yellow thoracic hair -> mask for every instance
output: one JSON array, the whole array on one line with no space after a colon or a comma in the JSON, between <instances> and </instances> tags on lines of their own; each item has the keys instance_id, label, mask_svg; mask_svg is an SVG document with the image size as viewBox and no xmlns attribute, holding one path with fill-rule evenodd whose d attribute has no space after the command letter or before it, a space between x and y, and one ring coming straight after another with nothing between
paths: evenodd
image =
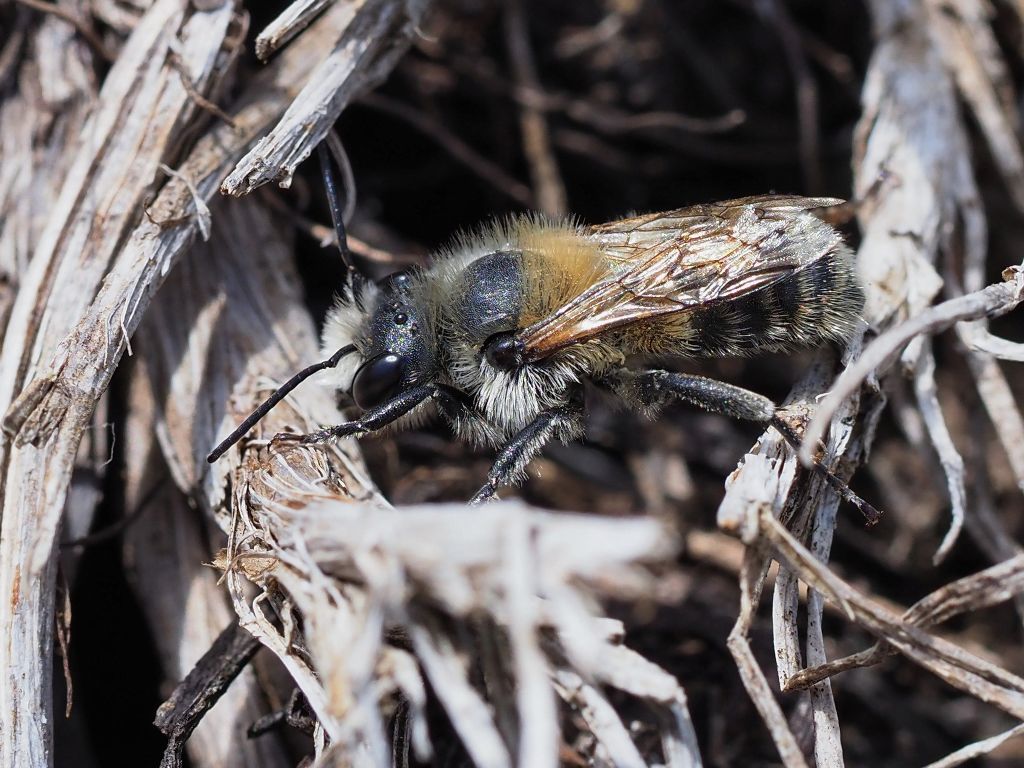
<instances>
[{"instance_id":1,"label":"yellow thoracic hair","mask_svg":"<svg viewBox=\"0 0 1024 768\"><path fill-rule=\"evenodd\" d=\"M514 221L516 242L523 255L523 303L520 321L523 326L528 325L550 314L600 280L608 274L608 265L600 250L583 236L578 226L571 222L554 223L533 218L522 218Z\"/></svg>"},{"instance_id":2,"label":"yellow thoracic hair","mask_svg":"<svg viewBox=\"0 0 1024 768\"><path fill-rule=\"evenodd\" d=\"M520 325L524 326L543 318L610 273L608 262L597 247L583 235L581 227L570 219L552 220L537 214L500 218L473 231L461 233L450 246L438 253L431 271L438 278L430 296L434 302L448 303L452 300L447 291L464 289L458 276L467 265L486 254L502 251L514 251L522 254L523 272L523 298Z\"/></svg>"}]
</instances>

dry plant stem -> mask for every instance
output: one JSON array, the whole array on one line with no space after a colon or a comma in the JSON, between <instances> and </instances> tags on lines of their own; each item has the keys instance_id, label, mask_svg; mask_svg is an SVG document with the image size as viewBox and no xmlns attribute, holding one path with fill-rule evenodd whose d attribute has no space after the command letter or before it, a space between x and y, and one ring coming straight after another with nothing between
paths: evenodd
<instances>
[{"instance_id":1,"label":"dry plant stem","mask_svg":"<svg viewBox=\"0 0 1024 768\"><path fill-rule=\"evenodd\" d=\"M865 318L882 328L894 318L923 311L943 285L933 266L939 253L950 245L942 223L962 219L973 259L977 257L977 244L985 239L968 157L966 136L958 120L955 89L928 34L929 28L917 5L876 3L872 7L881 39L873 57L864 92L865 112L858 130L857 187L862 191L873 185L884 168L901 181L877 195L875 204L861 208L863 240L857 263L869 289ZM755 545L764 534L730 497L750 499L746 505L778 517L783 509L777 501L777 472L748 456L741 471L736 473L720 513L720 526L739 532L746 544ZM780 679L785 687L798 673L800 639L796 624L795 578L807 581L800 570L781 564L776 588L775 627ZM857 397L862 379L876 369L871 365L853 387L831 393L826 407L819 407L804 442L805 455L816 449L828 424L830 441L840 432L839 441L826 447L827 455L841 453L849 440L849 426L860 410ZM834 706L827 688L819 685L811 699L815 728L815 758L826 765L842 763ZM807 508L816 512L810 546L822 570L834 524L829 511L833 503L811 492L811 501L796 500L795 531L801 537L807 534ZM823 596L848 610L825 582L811 583L808 604L808 657L824 662L820 620ZM770 728L778 744L788 744L792 734L781 731L777 720ZM750 670L743 678L746 682L761 670ZM931 426L942 429L940 413ZM852 445L855 462L860 446ZM868 424L875 417L862 414ZM895 346L900 348L913 334Z\"/></svg>"},{"instance_id":2,"label":"dry plant stem","mask_svg":"<svg viewBox=\"0 0 1024 768\"><path fill-rule=\"evenodd\" d=\"M988 457L985 448L989 432L983 420L974 420L970 426L967 460L969 469L968 476L974 479L971 485L971 514L967 518L966 527L973 540L990 560L997 563L1024 553L1024 548L1010 535L1002 518L996 511L987 475L988 467ZM1024 596L1018 596L1014 601L1020 624L1024 627Z\"/></svg>"},{"instance_id":3,"label":"dry plant stem","mask_svg":"<svg viewBox=\"0 0 1024 768\"><path fill-rule=\"evenodd\" d=\"M107 61L112 61L116 58L115 53L111 51L88 23L64 7L55 2L44 2L44 0L14 0L25 6L44 13L52 14L71 25L89 44L100 57Z\"/></svg>"},{"instance_id":4,"label":"dry plant stem","mask_svg":"<svg viewBox=\"0 0 1024 768\"><path fill-rule=\"evenodd\" d=\"M108 133L124 138L126 130L143 130L151 163L158 161L165 150L159 135L124 117L125 93L134 94L137 108L149 115L148 107L194 109L178 76L152 48L168 44L167 24L182 17L181 4L161 0L148 12L125 47L109 78L89 136L91 151L81 152L28 273L9 325L0 368L0 408L5 409L20 385L15 379L33 380L6 424L18 437L6 445L4 510L0 586L11 599L2 601L0 622L6 641L0 651L4 674L0 681L1 716L25 710L46 713L42 719L20 719L21 728L6 727L1 749L23 756L30 765L46 765L48 756L50 696L49 685L54 542L75 450L83 429L148 301L178 256L192 242L198 223L189 223L166 229L146 220L125 236L131 220L125 215L102 219L110 234L87 233L98 252L82 268L82 227L94 221L90 215L71 211L97 205L93 197L78 190L134 192L138 201L152 177L143 165L120 156L139 142L100 141ZM246 147L289 104L296 82L302 81L336 38L333 14L329 13L303 37L303 45L284 53L246 91L233 115L239 131L218 125L197 143L180 170L204 196L212 195L225 172ZM234 9L229 6L189 16L182 55L193 75L216 65L219 73L226 65L219 50ZM188 185L174 179L165 186L153 207L161 219L173 219L194 206ZM139 87L139 72L159 78L162 86ZM132 174L130 181L103 178L102 172ZM161 112L161 127L178 123L174 116ZM140 216L138 202L124 211ZM48 360L38 357L44 352L57 356Z\"/></svg>"},{"instance_id":5,"label":"dry plant stem","mask_svg":"<svg viewBox=\"0 0 1024 768\"><path fill-rule=\"evenodd\" d=\"M841 606L848 619L885 641L910 660L920 665L951 685L1016 717L1024 717L1024 680L940 638L928 634L856 591L822 564L807 550L769 513L755 511L759 518L761 535L772 546L778 559L800 573L801 579Z\"/></svg>"},{"instance_id":6,"label":"dry plant stem","mask_svg":"<svg viewBox=\"0 0 1024 768\"><path fill-rule=\"evenodd\" d=\"M989 355L997 359L1014 362L1024 362L1024 343L1015 343L993 335L985 328L983 322L965 322L957 325L958 334L971 350Z\"/></svg>"},{"instance_id":7,"label":"dry plant stem","mask_svg":"<svg viewBox=\"0 0 1024 768\"><path fill-rule=\"evenodd\" d=\"M90 0L90 9L94 18L106 25L119 34L127 36L137 23L142 14L141 5L137 3L126 5L114 0Z\"/></svg>"},{"instance_id":8,"label":"dry plant stem","mask_svg":"<svg viewBox=\"0 0 1024 768\"><path fill-rule=\"evenodd\" d=\"M520 726L518 765L522 768L556 768L559 738L558 720L553 691L548 679L551 674L547 661L541 653L538 638L540 622L536 605L536 595L544 593L535 582L530 541L531 530L525 518L514 519L512 529L507 532L504 556L507 560L509 573L519 577L509 579L511 588L507 595L509 615L516 617L509 629L510 639L514 657L513 666L517 680L516 703Z\"/></svg>"},{"instance_id":9,"label":"dry plant stem","mask_svg":"<svg viewBox=\"0 0 1024 768\"><path fill-rule=\"evenodd\" d=\"M406 48L430 0L356 0L351 3L336 3L331 10L335 30L340 30L333 50L323 60L275 127L252 148L222 183L221 192L236 196L246 195L261 184L276 182L285 187L289 186L295 169L325 137L345 106L362 92L378 84L387 75Z\"/></svg>"},{"instance_id":10,"label":"dry plant stem","mask_svg":"<svg viewBox=\"0 0 1024 768\"><path fill-rule=\"evenodd\" d=\"M460 657L439 631L432 633L426 628L413 628L410 636L418 658L423 665L427 676L447 711L454 713L453 725L474 764L483 768L507 768L512 765L511 755L492 719L488 705L468 682L468 671Z\"/></svg>"},{"instance_id":11,"label":"dry plant stem","mask_svg":"<svg viewBox=\"0 0 1024 768\"><path fill-rule=\"evenodd\" d=\"M0 355L0 410L6 412L14 394L29 382L27 403L43 404L27 427L12 440L20 425L16 416L2 447L4 482L3 519L0 534L0 588L6 596L0 609L0 629L5 639L0 649L0 707L4 737L0 742L0 764L48 765L51 734L50 650L52 641L55 540L77 446L117 358L103 360L104 339L91 345L59 344L86 312L102 281L116 282L116 268L108 273L137 205L152 179L154 169L193 108L175 72L165 62L171 39L180 36L182 56L203 86L223 75L222 39L234 12L230 5L208 13L186 14L184 1L160 0L142 20L111 70L59 199L18 292ZM55 354L66 378L59 378L48 365ZM109 327L92 319L87 325L93 332ZM87 374L108 365L95 381Z\"/></svg>"},{"instance_id":12,"label":"dry plant stem","mask_svg":"<svg viewBox=\"0 0 1024 768\"><path fill-rule=\"evenodd\" d=\"M881 328L897 317L922 311L940 290L942 282L932 266L943 240L942 223L961 215L972 232L979 228L965 201L973 185L969 166L960 159L969 156L962 126L958 123L955 93L939 55L929 48L926 25L918 18L909 21L900 14L915 14L914 6L879 3L872 5L881 39L875 49L864 90L865 109L857 132L857 196L869 202L860 209L864 236L858 256L858 268L867 284L866 320ZM748 455L741 470L735 474L719 515L719 527L739 532L745 543L755 546L762 535L745 511L753 506L781 516L788 489L779 486L784 463L773 468ZM805 433L804 454L816 451L827 425L826 457L847 455L844 470L853 469L864 452L859 440L851 442L851 426L860 419L866 426L863 442L870 444L871 426L885 401L874 397L872 409L862 413L858 386L830 395L830 408L816 407L812 431ZM784 686L799 670L801 635L795 581L803 575L781 564L776 589L774 621L779 678ZM792 506L797 534L802 538L809 534L814 556L826 561L835 521L834 497L813 481L807 485L807 497L795 496ZM821 685L811 694L815 759L824 764L841 764L843 759L835 710L829 686ZM808 601L808 657L824 662L821 614L825 596L810 591ZM790 732L781 730L778 720L768 725L780 750L796 743ZM827 379L816 382L809 378L801 399L805 401L828 388ZM874 196L867 192L887 170L901 183L886 186ZM941 141L908 143L907 136L924 139L941 137ZM850 371L850 360L860 348L856 343L844 361ZM743 679L751 691L754 672L750 670ZM762 701L762 716L771 710ZM767 447L762 437L760 453Z\"/></svg>"},{"instance_id":13,"label":"dry plant stem","mask_svg":"<svg viewBox=\"0 0 1024 768\"><path fill-rule=\"evenodd\" d=\"M290 248L281 238L281 228L255 200L221 201L210 210L217 222L210 244L198 243L172 275L147 315L142 353L157 389L158 421L156 432L164 456L179 486L193 491L226 531L237 532L238 515L247 508L249 494L264 490L275 503L303 505L313 499L334 498L341 502L372 498L376 492L342 450L352 450L352 444L291 452L286 462L262 464L266 435L285 430L305 432L320 423L340 420L329 391L317 386L300 387L267 416L266 421L214 466L207 468L204 457L212 445L256 404L275 381L288 376L301 362L319 356L315 330L304 306ZM258 574L272 566L274 559L249 557L251 543L242 535L228 552L228 587L243 625L282 660L335 742L346 739L338 717L332 715L305 654L295 652L296 638L278 639L278 628L266 615L284 615L286 628L297 623L289 607L271 603L265 594L255 606L239 571L258 581ZM302 478L304 495L291 495L287 483ZM314 634L316 611L306 616L306 632ZM292 56L295 44L281 55ZM278 531L266 533L272 543ZM228 485L235 493L224 498ZM207 360L220 361L210 369Z\"/></svg>"},{"instance_id":14,"label":"dry plant stem","mask_svg":"<svg viewBox=\"0 0 1024 768\"><path fill-rule=\"evenodd\" d=\"M826 680L812 688L809 693L814 729L814 750L815 762L818 767L844 765L840 726L830 681ZM822 562L828 562L840 499L833 493L825 492L826 497L818 506L812 527L810 550ZM826 662L826 655L823 626L824 598L818 591L808 590L806 643L808 665Z\"/></svg>"},{"instance_id":15,"label":"dry plant stem","mask_svg":"<svg viewBox=\"0 0 1024 768\"><path fill-rule=\"evenodd\" d=\"M604 696L593 686L584 682L577 674L563 670L557 670L554 676L556 690L565 701L573 705L586 722L591 731L599 735L599 739L605 750L605 760L612 765L628 768L643 768L646 764L614 709Z\"/></svg>"},{"instance_id":16,"label":"dry plant stem","mask_svg":"<svg viewBox=\"0 0 1024 768\"><path fill-rule=\"evenodd\" d=\"M1002 733L966 746L935 762L929 764L924 768L954 768L967 762L983 756L995 750L1008 740L1024 735L1024 723Z\"/></svg>"},{"instance_id":17,"label":"dry plant stem","mask_svg":"<svg viewBox=\"0 0 1024 768\"><path fill-rule=\"evenodd\" d=\"M981 399L1001 445L1005 452L1019 488L1024 492L1024 420L1006 378L997 361L992 356L971 350L967 355L967 361Z\"/></svg>"},{"instance_id":18,"label":"dry plant stem","mask_svg":"<svg viewBox=\"0 0 1024 768\"><path fill-rule=\"evenodd\" d=\"M63 22L48 16L31 30L26 24L21 36L36 52L36 56L22 60L14 72L24 89L6 97L0 107L0 215L0 334L5 329L17 290L23 280L31 258L58 198L60 188L75 157L62 149L78 139L94 98L96 88L91 68L93 58L87 47L76 38L74 30ZM26 20L35 14L24 13Z\"/></svg>"},{"instance_id":19,"label":"dry plant stem","mask_svg":"<svg viewBox=\"0 0 1024 768\"><path fill-rule=\"evenodd\" d=\"M545 214L554 218L564 216L567 210L566 192L551 145L551 141L546 117L541 110L530 106L523 106L520 111L520 126L524 153L529 164L531 177L540 209ZM505 28L505 41L515 82L518 86L539 90L539 83L530 45L526 14L522 0L504 0L505 6L504 24Z\"/></svg>"},{"instance_id":20,"label":"dry plant stem","mask_svg":"<svg viewBox=\"0 0 1024 768\"><path fill-rule=\"evenodd\" d=\"M970 146L960 113L956 87L933 36L931 21L923 4L874 2L870 5L878 39L863 91L864 111L855 135L856 195L866 201L860 210L863 239L858 256L858 269L869 285L865 319L883 331L896 320L923 312L943 288L935 265L954 250L951 233L962 230L967 261L984 260L985 224L970 161ZM872 194L870 190L885 171L895 182Z\"/></svg>"},{"instance_id":21,"label":"dry plant stem","mask_svg":"<svg viewBox=\"0 0 1024 768\"><path fill-rule=\"evenodd\" d=\"M480 153L448 130L441 124L403 103L372 92L361 97L358 103L391 115L408 123L425 135L433 140L450 155L496 189L507 195L525 208L535 208L535 195L529 187L508 174L498 165Z\"/></svg>"},{"instance_id":22,"label":"dry plant stem","mask_svg":"<svg viewBox=\"0 0 1024 768\"><path fill-rule=\"evenodd\" d=\"M69 25L53 17L37 18L36 14L26 11L19 15L5 51L9 58L4 65L13 83L15 77L21 89L6 95L0 110L0 209L5 213L0 218L0 270L12 289L18 285L38 241L74 156L62 149L77 138L95 97L97 88L93 71L94 56ZM9 307L0 301L0 329L4 326Z\"/></svg>"},{"instance_id":23,"label":"dry plant stem","mask_svg":"<svg viewBox=\"0 0 1024 768\"><path fill-rule=\"evenodd\" d=\"M648 701L655 709L660 725L662 748L667 768L695 768L701 766L702 762L694 727L689 714L686 694L675 677L621 643L621 631L618 631L600 651L598 666L601 670L598 679L608 685Z\"/></svg>"},{"instance_id":24,"label":"dry plant stem","mask_svg":"<svg viewBox=\"0 0 1024 768\"><path fill-rule=\"evenodd\" d=\"M173 476L181 489L195 492L226 533L235 526L224 495L247 448L264 446L268 436L285 430L307 431L315 424L341 420L329 391L313 383L295 390L220 461L209 467L204 458L212 445L263 399L263 393L291 374L300 364L319 355L315 329L302 302L302 291L291 260L291 247L280 236L278 223L258 201L232 202L219 201L213 210L219 220L209 244L199 242L171 276L147 315L143 337L152 341L142 354L154 385L159 406L156 434ZM368 498L373 492L349 455L355 445L347 440L338 447L320 451L356 498ZM207 360L218 360L216 370L208 369Z\"/></svg>"},{"instance_id":25,"label":"dry plant stem","mask_svg":"<svg viewBox=\"0 0 1024 768\"><path fill-rule=\"evenodd\" d=\"M172 483L155 435L167 426L160 422L148 369L159 370L158 351L173 354L175 325L163 322L162 306L169 315L180 318L185 305L180 285L184 276L178 268L150 310L141 335L153 343L140 343L141 364L134 368L129 394L128 422L124 439L133 449L126 452L126 510L141 510L127 514L136 521L124 531L124 559L130 582L149 625L166 681L173 684L183 679L228 623L237 620L213 571L206 564L218 546L208 534L211 527ZM211 711L205 715L186 744L189 760L197 768L275 768L286 764L285 752L277 735L267 735L257 740L248 739L238 725L254 721L266 712L266 699L252 667L243 671ZM198 250L191 255L198 259L212 255ZM227 222L221 221L217 230L225 229Z\"/></svg>"},{"instance_id":26,"label":"dry plant stem","mask_svg":"<svg viewBox=\"0 0 1024 768\"><path fill-rule=\"evenodd\" d=\"M800 662L801 630L798 623L799 607L799 589L798 574L780 564L773 597L773 623L780 687L785 688L786 680L802 666ZM812 552L823 564L828 562L836 523L839 499L820 477L814 476L805 484L805 497L797 495L795 516L789 522L790 529L801 538L809 538ZM820 766L840 766L844 764L838 717L830 685L826 683L814 688L809 694L810 717L813 728L815 762ZM852 433L851 427L860 406L859 398L851 398L833 421L828 443L825 447L826 464L832 464L830 457L843 455L848 449ZM821 595L808 589L806 641L808 659L825 660L822 625L824 604ZM831 368L822 361L812 368L791 394L787 402L791 408L798 404L805 410L814 394L824 388ZM860 339L852 339L846 353L845 360L855 357L860 349Z\"/></svg>"},{"instance_id":27,"label":"dry plant stem","mask_svg":"<svg viewBox=\"0 0 1024 768\"><path fill-rule=\"evenodd\" d=\"M1009 281L991 285L978 292L955 298L939 304L887 331L868 345L856 362L844 370L822 402L807 428L801 453L801 460L809 461L817 441L821 439L828 423L841 403L858 389L866 378L884 368L903 347L919 335L939 333L961 321L977 319L983 317L996 317L1012 310L1024 299L1024 271L1014 270Z\"/></svg>"},{"instance_id":28,"label":"dry plant stem","mask_svg":"<svg viewBox=\"0 0 1024 768\"><path fill-rule=\"evenodd\" d=\"M753 654L748 637L760 597L761 585L767 572L768 559L758 548L748 547L740 576L741 600L739 616L727 640L727 644L737 666L742 682L770 733L784 765L788 768L807 768L807 763L766 678Z\"/></svg>"},{"instance_id":29,"label":"dry plant stem","mask_svg":"<svg viewBox=\"0 0 1024 768\"><path fill-rule=\"evenodd\" d=\"M202 95L193 84L191 75L178 53L172 50L169 55L169 61L179 73L182 79L182 83L186 90L190 99L199 107L231 127L235 128L232 118L223 111L219 106Z\"/></svg>"},{"instance_id":30,"label":"dry plant stem","mask_svg":"<svg viewBox=\"0 0 1024 768\"><path fill-rule=\"evenodd\" d=\"M932 443L936 450L946 479L951 505L952 520L949 530L932 559L936 565L942 562L952 549L963 527L966 514L966 489L964 477L964 462L953 442L940 408L935 377L935 362L930 339L923 339L917 357L914 373L914 389L918 407Z\"/></svg>"},{"instance_id":31,"label":"dry plant stem","mask_svg":"<svg viewBox=\"0 0 1024 768\"><path fill-rule=\"evenodd\" d=\"M816 555L827 562L839 502L829 487L816 476L809 477L798 492L792 492L797 466L796 456L787 449L780 435L774 429L767 431L728 482L726 496L718 511L718 527L738 534L748 547L748 554L758 549L758 530L751 526L750 508L768 509L778 516L791 511L790 523L801 537L810 535ZM783 566L779 570L773 593L773 630L780 687L801 669L802 632L798 624L799 606L798 573ZM779 718L785 720L774 701L765 701L766 684L762 671L750 665L753 661L746 635L756 607L755 599L745 629L738 624L730 636L730 649L737 658L743 657L742 679L780 749L792 750L797 742L791 731L780 729ZM822 685L809 699L816 760L824 765L842 764L842 749L839 737L839 726L830 688ZM809 409L815 393L824 388L831 375L832 366L824 354L792 391L783 408L796 415ZM830 457L844 454L850 443L853 419L860 402L854 397L833 420L823 460L826 467L833 463ZM811 591L808 595L808 653L823 658L821 628L822 601ZM760 594L767 572L768 559L764 559L755 594ZM854 356L860 342L854 339L846 356ZM746 577L747 569L741 570L741 580Z\"/></svg>"},{"instance_id":32,"label":"dry plant stem","mask_svg":"<svg viewBox=\"0 0 1024 768\"><path fill-rule=\"evenodd\" d=\"M1024 210L1024 156L1019 139L1020 122L1009 84L1010 75L993 31L993 10L978 0L957 0L948 4L934 0L927 0L923 5L927 14L930 35L952 73L960 93L971 109L1014 201L1019 209Z\"/></svg>"},{"instance_id":33,"label":"dry plant stem","mask_svg":"<svg viewBox=\"0 0 1024 768\"><path fill-rule=\"evenodd\" d=\"M1024 555L1017 556L990 568L947 585L919 601L902 615L903 620L918 627L926 628L945 621L956 615L989 607L1013 598L1024 591ZM791 677L783 689L789 691L801 690L842 672L880 662L894 651L881 642L864 651L802 670Z\"/></svg>"},{"instance_id":34,"label":"dry plant stem","mask_svg":"<svg viewBox=\"0 0 1024 768\"><path fill-rule=\"evenodd\" d=\"M331 0L295 0L258 35L255 45L256 56L265 61L277 50L299 33L320 13L328 6Z\"/></svg>"},{"instance_id":35,"label":"dry plant stem","mask_svg":"<svg viewBox=\"0 0 1024 768\"><path fill-rule=\"evenodd\" d=\"M291 250L281 239L280 228L255 199L248 201L220 201L211 211L217 222L210 244L200 243L177 267L147 315L142 354L155 385L160 406L156 431L164 457L180 487L198 490L198 498L227 532L236 529L239 501L254 482L280 504L308 504L310 497L290 497L285 481L303 476L313 499L335 498L341 501L374 498L375 492L343 450L352 451L351 443L292 454L293 462L280 465L282 478L277 478L257 458L264 453L265 433L287 430L306 432L315 424L340 420L329 391L319 386L300 387L267 416L266 420L219 462L208 469L204 458L218 436L237 423L278 379L287 377L302 361L318 355L315 331L305 308ZM244 625L284 661L319 716L329 711L327 698L318 695L316 677L304 666L303 655L294 652L294 639L279 644L267 639L267 631L278 632L262 611L290 616L288 609L268 602L265 595L256 607L235 568L226 576ZM255 573L272 565L272 560L259 561L240 552L232 564L255 579ZM185 357L197 360L197 365L179 365ZM228 484L237 494L224 498ZM310 613L306 630L315 624Z\"/></svg>"},{"instance_id":36,"label":"dry plant stem","mask_svg":"<svg viewBox=\"0 0 1024 768\"><path fill-rule=\"evenodd\" d=\"M224 629L201 659L158 710L154 723L168 738L168 744L161 762L161 768L181 768L184 746L203 717L218 701L230 685L252 659L260 647L258 641L233 622Z\"/></svg>"},{"instance_id":37,"label":"dry plant stem","mask_svg":"<svg viewBox=\"0 0 1024 768\"><path fill-rule=\"evenodd\" d=\"M679 754L687 752L693 736L682 693L671 676L612 644L603 621L590 612L592 589L638 594L648 587L630 563L666 555L664 531L651 520L617 520L543 513L515 504L494 504L482 512L461 506L415 507L397 511L347 503L336 484L295 472L303 453L320 453L304 447L286 446L262 455L247 453L246 483L235 490L239 527L229 556L238 566L227 574L239 614L292 671L333 744L332 750L353 760L366 745L373 765L385 760L377 692L397 684L368 674L367 670L380 669L385 626L403 625L425 672L476 765L510 766L513 744L522 765L553 764L558 754L551 664L539 641L552 636L575 674L646 698L671 714L662 738ZM480 619L483 626L502 627L509 651L498 664L515 680L518 724L508 743L495 724L496 717L475 687L464 660L476 651L463 643L468 633L448 628ZM238 588L239 574L287 596L277 613L303 615L306 655L291 653L287 635L264 617L265 598L252 603ZM698 758L671 765L698 765ZM313 669L332 671L328 676L312 674ZM498 699L495 708L512 704Z\"/></svg>"}]
</instances>

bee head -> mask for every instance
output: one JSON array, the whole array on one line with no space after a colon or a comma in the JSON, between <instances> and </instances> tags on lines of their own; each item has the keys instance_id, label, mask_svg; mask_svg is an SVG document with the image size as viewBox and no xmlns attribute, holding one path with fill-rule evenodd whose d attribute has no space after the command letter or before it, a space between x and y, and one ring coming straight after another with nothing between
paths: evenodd
<instances>
[{"instance_id":1,"label":"bee head","mask_svg":"<svg viewBox=\"0 0 1024 768\"><path fill-rule=\"evenodd\" d=\"M402 390L429 379L434 373L436 363L428 331L424 308L415 298L410 290L414 278L407 272L399 272L384 279L378 286L379 292L370 316L368 344L364 351L364 362L356 372L352 385L352 396L358 406L365 410L381 404Z\"/></svg>"}]
</instances>

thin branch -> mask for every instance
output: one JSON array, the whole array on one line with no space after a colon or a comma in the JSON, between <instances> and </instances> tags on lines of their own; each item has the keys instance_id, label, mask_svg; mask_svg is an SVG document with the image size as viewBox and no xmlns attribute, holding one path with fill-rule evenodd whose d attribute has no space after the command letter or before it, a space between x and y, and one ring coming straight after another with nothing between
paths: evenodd
<instances>
[{"instance_id":1,"label":"thin branch","mask_svg":"<svg viewBox=\"0 0 1024 768\"><path fill-rule=\"evenodd\" d=\"M525 208L532 208L536 205L534 195L528 186L508 174L498 165L487 158L442 125L403 103L377 93L370 93L362 96L359 101L360 104L385 113L404 121L434 141L453 158L460 162L499 191L507 195Z\"/></svg>"},{"instance_id":2,"label":"thin branch","mask_svg":"<svg viewBox=\"0 0 1024 768\"><path fill-rule=\"evenodd\" d=\"M974 320L983 317L996 317L1012 310L1024 299L1024 272L1015 268L1010 280L991 285L977 292L949 300L931 308L887 331L866 347L862 355L839 376L829 393L817 409L806 430L800 455L802 461L809 466L818 442L824 436L825 428L842 402L859 388L865 379L892 361L894 355L913 339L922 334L937 334L961 321Z\"/></svg>"},{"instance_id":3,"label":"thin branch","mask_svg":"<svg viewBox=\"0 0 1024 768\"><path fill-rule=\"evenodd\" d=\"M182 764L182 752L188 739L207 711L212 708L261 647L259 641L237 624L233 623L227 627L165 702L159 708L154 723L169 739L160 768L179 768Z\"/></svg>"},{"instance_id":4,"label":"thin branch","mask_svg":"<svg viewBox=\"0 0 1024 768\"><path fill-rule=\"evenodd\" d=\"M86 41L93 50L104 60L108 62L114 61L117 56L115 52L109 49L89 23L67 8L56 3L50 3L43 0L15 0L20 4L35 10L52 15L72 25L75 29Z\"/></svg>"},{"instance_id":5,"label":"thin branch","mask_svg":"<svg viewBox=\"0 0 1024 768\"><path fill-rule=\"evenodd\" d=\"M540 210L551 217L560 217L565 215L567 209L566 192L553 151L546 117L541 110L525 106L520 109L520 123L524 153L528 163ZM505 14L504 18L505 40L514 79L518 85L540 91L536 69L530 44L526 13L522 0L505 0Z\"/></svg>"}]
</instances>

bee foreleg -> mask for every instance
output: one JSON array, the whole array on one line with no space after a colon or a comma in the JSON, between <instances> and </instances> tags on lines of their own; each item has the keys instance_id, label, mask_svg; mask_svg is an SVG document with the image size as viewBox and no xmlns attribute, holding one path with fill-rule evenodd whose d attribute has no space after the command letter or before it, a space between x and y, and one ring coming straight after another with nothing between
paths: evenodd
<instances>
[{"instance_id":1,"label":"bee foreleg","mask_svg":"<svg viewBox=\"0 0 1024 768\"><path fill-rule=\"evenodd\" d=\"M488 475L488 481L473 497L469 503L474 505L490 499L501 485L513 484L519 479L530 460L537 455L546 443L555 435L565 439L581 429L582 417L582 402L574 401L573 403L541 412L537 417L506 444L496 458Z\"/></svg>"},{"instance_id":2,"label":"bee foreleg","mask_svg":"<svg viewBox=\"0 0 1024 768\"><path fill-rule=\"evenodd\" d=\"M360 435L378 430L402 417L429 398L437 396L437 388L432 385L420 385L405 390L386 402L363 413L361 417L355 420L304 435L279 434L276 439L296 439L305 444L311 444L325 442L331 439L354 435Z\"/></svg>"}]
</instances>

